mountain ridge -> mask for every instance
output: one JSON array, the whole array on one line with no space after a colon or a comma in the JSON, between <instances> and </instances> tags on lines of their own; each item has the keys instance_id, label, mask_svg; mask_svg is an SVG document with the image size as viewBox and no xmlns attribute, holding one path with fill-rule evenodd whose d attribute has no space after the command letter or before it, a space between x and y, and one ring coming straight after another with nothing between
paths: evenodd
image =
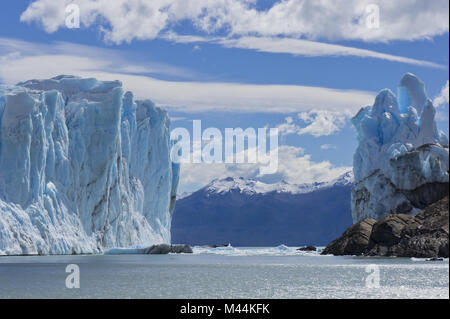
<instances>
[{"instance_id":1,"label":"mountain ridge","mask_svg":"<svg viewBox=\"0 0 450 319\"><path fill-rule=\"evenodd\" d=\"M325 245L331 240L342 233L351 223L350 195L352 186L352 172L347 172L338 178L329 182L296 185L283 182L272 184L266 184L240 178L227 178L215 180L201 189L177 201L172 220L172 243L186 243L192 245L203 245L226 244L230 243L235 246L276 246L281 244L292 245Z\"/></svg>"},{"instance_id":2,"label":"mountain ridge","mask_svg":"<svg viewBox=\"0 0 450 319\"><path fill-rule=\"evenodd\" d=\"M241 192L251 194L265 194L273 192L282 193L302 194L329 187L331 187L337 184L342 185L346 185L353 184L354 179L352 171L348 171L337 178L327 182L320 182L296 184L289 183L284 180L277 183L264 183L255 179L246 179L242 177L237 178L235 177L229 177L221 179L215 179L201 189L209 193L223 193L232 190L238 190ZM193 193L187 196L182 196L185 198L193 194Z\"/></svg>"}]
</instances>

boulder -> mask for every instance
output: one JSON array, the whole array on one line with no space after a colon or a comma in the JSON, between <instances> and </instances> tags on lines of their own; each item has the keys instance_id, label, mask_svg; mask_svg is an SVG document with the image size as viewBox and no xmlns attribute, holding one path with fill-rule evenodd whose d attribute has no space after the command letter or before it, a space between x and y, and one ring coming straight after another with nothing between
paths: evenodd
<instances>
[{"instance_id":1,"label":"boulder","mask_svg":"<svg viewBox=\"0 0 450 319\"><path fill-rule=\"evenodd\" d=\"M161 244L157 245L153 245L147 249L146 253L149 254L160 254L179 253L193 253L193 252L192 248L188 245L176 245Z\"/></svg>"},{"instance_id":2,"label":"boulder","mask_svg":"<svg viewBox=\"0 0 450 319\"><path fill-rule=\"evenodd\" d=\"M372 232L370 238L370 244L383 243L381 244L391 246L397 244L401 241L402 237L402 233L407 225L415 223L414 217L408 215L402 214L398 214L394 215L389 215L385 218L378 222L373 225Z\"/></svg>"},{"instance_id":3,"label":"boulder","mask_svg":"<svg viewBox=\"0 0 450 319\"><path fill-rule=\"evenodd\" d=\"M314 246L306 246L304 247L299 248L296 250L301 251L317 251L317 248Z\"/></svg>"},{"instance_id":4,"label":"boulder","mask_svg":"<svg viewBox=\"0 0 450 319\"><path fill-rule=\"evenodd\" d=\"M337 255L361 255L367 247L368 245L373 226L376 222L376 220L368 218L353 225L345 231L341 237L333 241L322 251L322 255L330 254Z\"/></svg>"},{"instance_id":5,"label":"boulder","mask_svg":"<svg viewBox=\"0 0 450 319\"><path fill-rule=\"evenodd\" d=\"M193 253L193 252L192 248L188 245L171 245L171 253Z\"/></svg>"},{"instance_id":6,"label":"boulder","mask_svg":"<svg viewBox=\"0 0 450 319\"><path fill-rule=\"evenodd\" d=\"M227 247L230 245L228 244L215 244L208 246L211 248L216 248Z\"/></svg>"}]
</instances>

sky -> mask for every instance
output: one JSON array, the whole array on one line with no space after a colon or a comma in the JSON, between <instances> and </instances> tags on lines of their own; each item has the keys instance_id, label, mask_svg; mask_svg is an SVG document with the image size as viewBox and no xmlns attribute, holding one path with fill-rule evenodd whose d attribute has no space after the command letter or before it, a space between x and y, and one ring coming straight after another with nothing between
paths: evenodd
<instances>
[{"instance_id":1,"label":"sky","mask_svg":"<svg viewBox=\"0 0 450 319\"><path fill-rule=\"evenodd\" d=\"M70 74L107 80L122 80L125 89L133 91L136 97L150 99L168 111L172 121L172 128L183 127L191 131L193 120L202 120L202 128L279 128L279 169L276 175L260 176L257 164L183 164L179 192L192 192L215 179L229 176L251 178L271 183L283 179L291 183L307 183L330 180L351 169L353 154L357 144L355 131L349 121L361 107L372 104L377 92L387 87L396 93L398 83L405 72L412 72L425 82L428 96L436 103L438 127L448 135L449 23L449 0L369 0L257 0L59 0L2 0L0 4L0 83L11 85L33 78L47 78L62 74ZM75 3L80 10L80 28L67 28L66 19L73 11L65 9Z\"/></svg>"}]
</instances>

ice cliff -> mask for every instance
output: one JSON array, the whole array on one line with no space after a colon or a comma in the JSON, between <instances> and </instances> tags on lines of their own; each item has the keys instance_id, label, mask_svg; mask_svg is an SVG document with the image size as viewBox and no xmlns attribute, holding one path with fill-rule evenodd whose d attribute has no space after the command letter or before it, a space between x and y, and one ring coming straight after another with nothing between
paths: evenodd
<instances>
[{"instance_id":1,"label":"ice cliff","mask_svg":"<svg viewBox=\"0 0 450 319\"><path fill-rule=\"evenodd\" d=\"M397 98L389 89L382 90L375 99L374 105L362 108L352 121L357 133L359 144L354 156L354 171L355 183L352 193L352 211L353 221L357 222L367 218L379 219L389 214L402 213L413 215L430 204L442 198L448 193L449 171L449 144L447 136L436 127L435 116L436 112L431 100L427 98L424 84L418 78L411 74L406 74L402 79L399 86Z\"/></svg>"},{"instance_id":2,"label":"ice cliff","mask_svg":"<svg viewBox=\"0 0 450 319\"><path fill-rule=\"evenodd\" d=\"M170 241L170 226L180 168L170 161L170 121L166 112L158 108L150 101L135 101L131 92L124 93L120 81L104 82L92 78L84 79L72 76L60 76L47 80L31 80L12 87L0 86L0 255L98 253L107 248L157 244Z\"/></svg>"}]
</instances>

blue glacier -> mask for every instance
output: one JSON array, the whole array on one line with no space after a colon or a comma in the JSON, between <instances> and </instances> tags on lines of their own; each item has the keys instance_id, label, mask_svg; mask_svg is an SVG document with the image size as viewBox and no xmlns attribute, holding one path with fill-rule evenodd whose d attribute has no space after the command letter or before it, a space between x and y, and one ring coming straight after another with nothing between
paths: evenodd
<instances>
[{"instance_id":1,"label":"blue glacier","mask_svg":"<svg viewBox=\"0 0 450 319\"><path fill-rule=\"evenodd\" d=\"M449 145L448 138L443 132L438 130L435 119L436 111L431 100L427 97L424 83L412 74L408 73L401 79L398 90L398 98L388 89L382 90L377 96L373 105L362 108L351 121L356 129L359 144L354 155L354 171L355 183L352 193L352 211L353 221L357 222L367 218L379 219L389 214L401 213L414 214L448 194L449 170Z\"/></svg>"},{"instance_id":2,"label":"blue glacier","mask_svg":"<svg viewBox=\"0 0 450 319\"><path fill-rule=\"evenodd\" d=\"M131 92L124 93L120 81L103 82L92 78L82 78L65 75L46 80L31 80L12 87L0 86L0 254L7 255L32 254L65 254L100 253L106 249L116 247L142 246L170 242L171 215L174 207L180 167L170 161L170 121L167 113L148 100L135 101Z\"/></svg>"}]
</instances>

